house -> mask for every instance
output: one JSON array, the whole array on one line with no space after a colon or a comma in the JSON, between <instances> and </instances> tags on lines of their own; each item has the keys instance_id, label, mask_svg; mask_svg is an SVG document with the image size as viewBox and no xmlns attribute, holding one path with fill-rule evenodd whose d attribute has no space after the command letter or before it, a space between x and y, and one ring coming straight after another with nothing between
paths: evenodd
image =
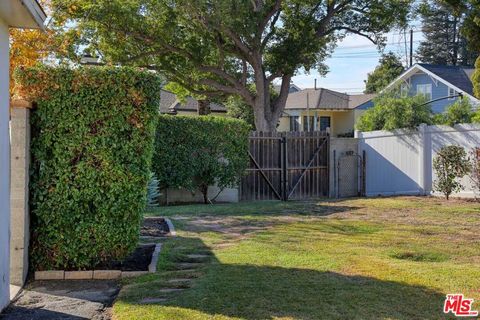
<instances>
[{"instance_id":1,"label":"house","mask_svg":"<svg viewBox=\"0 0 480 320\"><path fill-rule=\"evenodd\" d=\"M466 67L456 66L434 65L418 63L408 69L384 89L383 91L399 87L402 96L413 96L419 94L425 95L428 101L437 100L431 103L433 113L443 113L447 107L459 99L458 94L460 93L465 97L471 100L473 105L480 105L480 100L474 97L473 91L473 87L471 79L474 69Z\"/></svg>"},{"instance_id":2,"label":"house","mask_svg":"<svg viewBox=\"0 0 480 320\"><path fill-rule=\"evenodd\" d=\"M162 89L161 92L159 113L163 114L180 115L191 115L193 116L198 115L198 101L191 97L187 97L183 102L179 100L177 96L173 93L169 91ZM226 116L227 110L225 106L217 103L211 102L209 106L211 111L211 115L222 116Z\"/></svg>"},{"instance_id":3,"label":"house","mask_svg":"<svg viewBox=\"0 0 480 320\"><path fill-rule=\"evenodd\" d=\"M322 88L314 88L312 89L306 89L290 93L287 99L286 106L277 129L279 131L325 131L329 128L332 135L337 136L353 136L354 125L359 116L369 107L373 105L372 100L375 95L371 94L350 95Z\"/></svg>"},{"instance_id":4,"label":"house","mask_svg":"<svg viewBox=\"0 0 480 320\"><path fill-rule=\"evenodd\" d=\"M46 15L38 3L34 0L2 0L0 3L0 222L0 311L10 302L10 283L9 279L10 257L10 158L9 123L9 47L9 28L43 28L43 24L46 18Z\"/></svg>"}]
</instances>

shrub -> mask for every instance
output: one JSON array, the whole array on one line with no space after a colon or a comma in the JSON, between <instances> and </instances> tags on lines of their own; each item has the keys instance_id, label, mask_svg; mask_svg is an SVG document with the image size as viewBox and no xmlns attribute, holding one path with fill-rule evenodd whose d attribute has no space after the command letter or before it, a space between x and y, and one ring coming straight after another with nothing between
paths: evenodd
<instances>
[{"instance_id":1,"label":"shrub","mask_svg":"<svg viewBox=\"0 0 480 320\"><path fill-rule=\"evenodd\" d=\"M156 75L128 68L103 67L71 69L41 66L17 71L16 78L23 96L37 102L37 109L33 111L31 118L32 132L31 152L32 156L31 175L31 185L32 237L31 254L32 267L37 270L54 269L79 269L90 268L103 261L122 258L135 248L138 239L141 214L145 207L148 176L153 150L153 141L158 110L160 81Z\"/></svg>"},{"instance_id":2,"label":"shrub","mask_svg":"<svg viewBox=\"0 0 480 320\"><path fill-rule=\"evenodd\" d=\"M220 188L236 186L245 171L248 161L248 140L249 126L243 121L235 119L208 116L204 117L175 116L161 115L159 118L156 135L155 152L152 169L158 179L161 188L184 188L192 191L200 190L204 198L204 203L208 203L208 186L217 183Z\"/></svg>"},{"instance_id":3,"label":"shrub","mask_svg":"<svg viewBox=\"0 0 480 320\"><path fill-rule=\"evenodd\" d=\"M453 126L457 124L466 123L471 123L474 115L473 109L469 99L467 98L463 98L456 101L456 102L447 107L445 113L436 115L435 123L440 124L448 125L449 126Z\"/></svg>"},{"instance_id":4,"label":"shrub","mask_svg":"<svg viewBox=\"0 0 480 320\"><path fill-rule=\"evenodd\" d=\"M474 90L474 95L478 98L480 98L480 56L479 56L476 61L475 66L475 70L472 76L472 82Z\"/></svg>"},{"instance_id":5,"label":"shrub","mask_svg":"<svg viewBox=\"0 0 480 320\"><path fill-rule=\"evenodd\" d=\"M441 148L433 160L433 167L438 178L434 182L434 190L444 194L447 200L452 193L463 190L463 186L457 180L467 175L470 171L470 161L463 147L451 145L453 146L446 146Z\"/></svg>"},{"instance_id":6,"label":"shrub","mask_svg":"<svg viewBox=\"0 0 480 320\"><path fill-rule=\"evenodd\" d=\"M407 97L401 98L386 94L375 99L373 107L369 109L361 116L356 124L356 129L362 131L386 130L389 131L396 129L407 128L414 128L423 123L432 125L433 117L430 105L425 105L426 99L422 96Z\"/></svg>"},{"instance_id":7,"label":"shrub","mask_svg":"<svg viewBox=\"0 0 480 320\"><path fill-rule=\"evenodd\" d=\"M476 148L471 151L472 166L471 164L471 178L473 186L474 189L477 197L479 197L480 195L480 148Z\"/></svg>"}]
</instances>

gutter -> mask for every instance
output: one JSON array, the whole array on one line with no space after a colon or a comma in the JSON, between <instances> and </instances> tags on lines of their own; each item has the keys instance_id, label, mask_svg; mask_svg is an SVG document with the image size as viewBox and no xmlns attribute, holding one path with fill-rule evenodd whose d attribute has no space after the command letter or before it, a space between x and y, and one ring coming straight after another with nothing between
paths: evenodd
<instances>
[{"instance_id":1,"label":"gutter","mask_svg":"<svg viewBox=\"0 0 480 320\"><path fill-rule=\"evenodd\" d=\"M41 30L45 30L45 26L44 23L47 17L46 13L37 1L38 0L20 0L21 4L25 7L33 19Z\"/></svg>"}]
</instances>

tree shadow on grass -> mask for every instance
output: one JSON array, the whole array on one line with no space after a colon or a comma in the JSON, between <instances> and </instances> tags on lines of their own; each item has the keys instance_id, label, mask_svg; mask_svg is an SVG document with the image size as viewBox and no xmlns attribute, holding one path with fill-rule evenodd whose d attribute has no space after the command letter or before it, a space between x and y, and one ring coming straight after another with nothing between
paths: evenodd
<instances>
[{"instance_id":1,"label":"tree shadow on grass","mask_svg":"<svg viewBox=\"0 0 480 320\"><path fill-rule=\"evenodd\" d=\"M162 314L177 314L175 319L200 318L221 315L251 320L284 318L303 319L436 319L444 317L442 313L444 294L426 287L391 281L386 281L364 276L346 275L334 272L305 269L255 265L223 264L212 255L210 262L203 268L201 276L195 280L190 288L167 296L165 301L157 305L162 307L154 312ZM122 296L123 302L136 309L142 297L154 297L159 282L146 281L137 285L134 293L129 294L128 289ZM200 239L186 238L184 243L181 238L176 240L183 250L208 252L208 248ZM178 254L174 260L180 263Z\"/></svg>"}]
</instances>

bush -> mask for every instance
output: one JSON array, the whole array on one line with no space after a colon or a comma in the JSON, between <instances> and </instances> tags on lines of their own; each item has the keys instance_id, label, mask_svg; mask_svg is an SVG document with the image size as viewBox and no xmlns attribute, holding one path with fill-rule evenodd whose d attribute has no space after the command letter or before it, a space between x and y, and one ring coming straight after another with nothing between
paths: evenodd
<instances>
[{"instance_id":1,"label":"bush","mask_svg":"<svg viewBox=\"0 0 480 320\"><path fill-rule=\"evenodd\" d=\"M430 105L425 105L426 99L422 96L407 97L401 98L390 95L383 95L375 99L374 106L366 111L359 119L356 124L356 129L364 132L378 130L385 130L390 131L395 129L408 128L414 128L423 123L428 124L432 124L433 120L433 116Z\"/></svg>"},{"instance_id":2,"label":"bush","mask_svg":"<svg viewBox=\"0 0 480 320\"><path fill-rule=\"evenodd\" d=\"M441 148L433 160L433 167L438 178L434 182L434 190L444 194L447 200L452 193L463 190L463 186L456 180L463 177L469 173L471 169L468 156L463 147L451 145L453 146L446 146Z\"/></svg>"},{"instance_id":3,"label":"bush","mask_svg":"<svg viewBox=\"0 0 480 320\"><path fill-rule=\"evenodd\" d=\"M478 98L480 98L480 56L479 56L476 61L475 66L475 70L472 76L472 82L474 90L474 95Z\"/></svg>"},{"instance_id":4,"label":"bush","mask_svg":"<svg viewBox=\"0 0 480 320\"><path fill-rule=\"evenodd\" d=\"M153 150L153 141L158 111L160 80L154 74L127 68L96 67L75 69L46 67L36 67L15 72L23 97L37 102L38 107L31 115L32 134L31 151L32 156L31 177L32 244L31 249L32 267L37 270L54 269L80 269L91 268L101 262L111 259L121 259L135 248L138 240L141 215L146 203L146 189Z\"/></svg>"},{"instance_id":5,"label":"bush","mask_svg":"<svg viewBox=\"0 0 480 320\"><path fill-rule=\"evenodd\" d=\"M435 124L441 124L451 126L458 124L467 123L471 123L474 116L473 108L468 98L463 98L456 101L456 102L447 107L445 113L439 114L435 116Z\"/></svg>"},{"instance_id":6,"label":"bush","mask_svg":"<svg viewBox=\"0 0 480 320\"><path fill-rule=\"evenodd\" d=\"M475 194L476 194L477 198L480 197L480 148L476 148L471 151L472 166L471 164L471 175L470 175Z\"/></svg>"},{"instance_id":7,"label":"bush","mask_svg":"<svg viewBox=\"0 0 480 320\"><path fill-rule=\"evenodd\" d=\"M220 188L237 186L248 164L248 140L249 126L243 121L235 119L208 116L204 117L175 116L161 115L159 118L156 135L155 152L152 170L156 174L161 188L184 188L191 191L200 190L203 194L205 203L208 203L208 186L217 183Z\"/></svg>"}]
</instances>

